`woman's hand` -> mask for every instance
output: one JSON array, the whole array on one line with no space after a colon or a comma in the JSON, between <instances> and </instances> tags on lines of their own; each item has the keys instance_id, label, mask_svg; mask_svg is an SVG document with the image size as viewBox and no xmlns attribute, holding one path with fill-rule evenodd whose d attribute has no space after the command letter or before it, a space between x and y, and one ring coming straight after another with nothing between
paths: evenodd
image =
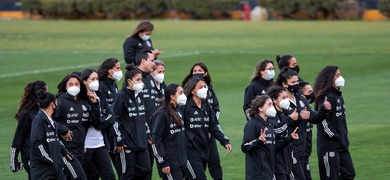
<instances>
[{"instance_id":1,"label":"woman's hand","mask_svg":"<svg viewBox=\"0 0 390 180\"><path fill-rule=\"evenodd\" d=\"M170 174L170 166L169 166L162 168L162 172L165 174Z\"/></svg>"},{"instance_id":2,"label":"woman's hand","mask_svg":"<svg viewBox=\"0 0 390 180\"><path fill-rule=\"evenodd\" d=\"M290 114L290 118L295 121L296 120L298 119L298 115L296 107L294 111L294 112Z\"/></svg>"},{"instance_id":3,"label":"woman's hand","mask_svg":"<svg viewBox=\"0 0 390 180\"><path fill-rule=\"evenodd\" d=\"M86 93L88 94L87 95L92 103L96 103L97 101L97 97L95 93L91 91L90 91Z\"/></svg>"},{"instance_id":4,"label":"woman's hand","mask_svg":"<svg viewBox=\"0 0 390 180\"><path fill-rule=\"evenodd\" d=\"M69 130L66 135L62 136L61 137L66 141L72 141L72 131Z\"/></svg>"},{"instance_id":5,"label":"woman's hand","mask_svg":"<svg viewBox=\"0 0 390 180\"><path fill-rule=\"evenodd\" d=\"M326 110L331 110L331 105L327 100L327 96L325 96L324 103L323 104Z\"/></svg>"},{"instance_id":6,"label":"woman's hand","mask_svg":"<svg viewBox=\"0 0 390 180\"><path fill-rule=\"evenodd\" d=\"M117 152L121 152L125 150L123 149L127 146L125 145L121 146L116 146L114 150L115 151L116 150Z\"/></svg>"},{"instance_id":7,"label":"woman's hand","mask_svg":"<svg viewBox=\"0 0 390 180\"><path fill-rule=\"evenodd\" d=\"M263 130L265 131L261 130L260 134L259 139L260 140L264 142L266 142L266 129Z\"/></svg>"},{"instance_id":8,"label":"woman's hand","mask_svg":"<svg viewBox=\"0 0 390 180\"><path fill-rule=\"evenodd\" d=\"M232 148L231 144L226 144L225 147L227 149L226 154L230 154L232 150Z\"/></svg>"},{"instance_id":9,"label":"woman's hand","mask_svg":"<svg viewBox=\"0 0 390 180\"><path fill-rule=\"evenodd\" d=\"M298 127L296 127L294 131L293 131L291 135L293 139L296 139L294 140L299 139L299 137L297 133L296 133L298 129Z\"/></svg>"},{"instance_id":10,"label":"woman's hand","mask_svg":"<svg viewBox=\"0 0 390 180\"><path fill-rule=\"evenodd\" d=\"M307 111L306 107L300 112L300 116L301 116L303 120L306 120L310 119L310 111Z\"/></svg>"}]
</instances>

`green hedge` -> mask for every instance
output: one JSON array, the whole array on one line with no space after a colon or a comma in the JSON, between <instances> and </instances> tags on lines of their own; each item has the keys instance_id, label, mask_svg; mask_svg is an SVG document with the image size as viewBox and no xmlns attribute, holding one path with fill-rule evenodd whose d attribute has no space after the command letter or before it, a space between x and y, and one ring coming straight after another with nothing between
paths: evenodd
<instances>
[{"instance_id":1,"label":"green hedge","mask_svg":"<svg viewBox=\"0 0 390 180\"><path fill-rule=\"evenodd\" d=\"M206 1L198 0L23 0L23 11L40 15L44 18L84 19L142 19L162 16L164 12L172 10L179 12L186 12L191 18L198 19L205 19L212 18L215 13L223 14L227 17L230 16L229 13L235 6L239 5L240 0L210 0Z\"/></svg>"}]
</instances>

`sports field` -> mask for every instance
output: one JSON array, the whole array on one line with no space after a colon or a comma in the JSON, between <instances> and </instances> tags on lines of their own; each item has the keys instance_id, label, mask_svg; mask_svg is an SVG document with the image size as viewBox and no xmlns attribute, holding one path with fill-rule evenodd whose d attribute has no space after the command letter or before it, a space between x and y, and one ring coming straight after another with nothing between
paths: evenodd
<instances>
[{"instance_id":1,"label":"sports field","mask_svg":"<svg viewBox=\"0 0 390 180\"><path fill-rule=\"evenodd\" d=\"M321 69L327 65L338 65L347 83L342 89L346 105L349 130L350 149L357 174L356 179L387 179L390 175L390 115L389 111L390 103L389 93L390 87L390 22L335 21L281 21L259 22L224 21L176 21L154 20L155 30L152 35L154 47L165 52L158 57L166 63L166 83L180 83L195 62L202 61L208 66L215 90L220 102L221 112L220 122L226 135L230 137L234 152L226 156L224 149L220 145L220 152L225 180L244 180L245 164L244 156L240 148L244 126L246 122L242 108L244 88L248 85L255 65L260 59L267 58L274 61L277 54L283 55L290 54L295 56L301 69L300 77L311 83ZM22 95L24 86L29 82L40 79L48 83L50 92L56 93L58 84L66 74L75 71L81 71L87 68L96 68L105 58L116 57L121 61L123 71L125 66L122 53L122 45L124 40L132 31L139 21L56 21L0 20L0 169L0 179L27 179L26 172L20 172L15 175L9 170L9 152L17 121L13 118ZM313 137L313 152L310 160L313 179L319 179L317 162L315 137ZM158 179L156 172L153 179Z\"/></svg>"}]
</instances>

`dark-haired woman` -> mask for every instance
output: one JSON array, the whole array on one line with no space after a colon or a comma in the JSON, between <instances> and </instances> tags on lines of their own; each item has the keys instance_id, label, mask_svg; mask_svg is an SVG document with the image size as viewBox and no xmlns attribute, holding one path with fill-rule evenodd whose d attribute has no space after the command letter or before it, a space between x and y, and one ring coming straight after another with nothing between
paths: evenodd
<instances>
[{"instance_id":1,"label":"dark-haired woman","mask_svg":"<svg viewBox=\"0 0 390 180\"><path fill-rule=\"evenodd\" d=\"M185 133L184 122L182 118L182 114L179 109L179 106L185 105L187 99L183 92L183 88L176 84L169 84L165 90L165 98L163 99L162 106L158 110L154 116L152 135L152 148L156 159L158 170L162 179L171 180L182 180L185 175L187 160L186 137Z\"/></svg>"},{"instance_id":2,"label":"dark-haired woman","mask_svg":"<svg viewBox=\"0 0 390 180\"><path fill-rule=\"evenodd\" d=\"M297 74L301 73L300 72L300 68L297 61L295 57L291 55L286 55L282 56L278 55L277 54L276 59L279 70L281 70L286 67L289 69L296 71ZM300 77L298 77L300 82L303 81Z\"/></svg>"},{"instance_id":3,"label":"dark-haired woman","mask_svg":"<svg viewBox=\"0 0 390 180\"><path fill-rule=\"evenodd\" d=\"M87 179L82 166L83 161L86 132L86 130L88 127L90 118L96 119L100 116L99 104L95 95L90 93L88 97L87 92L85 85L82 82L78 75L72 73L72 74L65 76L63 80L59 83L58 88L58 92L57 96L58 106L52 118L57 122L68 127L72 132L74 137L71 142L63 141L65 146L75 157L73 161L69 163L66 163L65 174L66 178L79 179Z\"/></svg>"},{"instance_id":4,"label":"dark-haired woman","mask_svg":"<svg viewBox=\"0 0 390 180\"><path fill-rule=\"evenodd\" d=\"M60 136L67 141L71 141L70 131L59 128L65 128L52 120L52 116L57 106L56 99L54 95L50 93L42 92L39 96L40 99L39 102L41 108L35 118L32 124L30 140L31 152L31 179L36 180L41 179L45 179L56 180L61 179L66 180L62 170L63 168L64 161L71 161L73 157L69 153L65 148L63 144L59 141L58 137Z\"/></svg>"},{"instance_id":5,"label":"dark-haired woman","mask_svg":"<svg viewBox=\"0 0 390 180\"><path fill-rule=\"evenodd\" d=\"M157 49L154 49L150 37L154 29L154 25L149 21L141 21L133 31L126 39L123 45L124 59L127 64L131 64L131 63L135 64L136 59L136 55L139 51L143 50L147 50L152 51L155 57L159 54L163 53Z\"/></svg>"},{"instance_id":6,"label":"dark-haired woman","mask_svg":"<svg viewBox=\"0 0 390 180\"><path fill-rule=\"evenodd\" d=\"M344 86L345 80L340 74L340 69L336 66L327 66L320 71L316 78L314 85L314 91L316 95L315 105L315 109L319 109L328 101L331 105L331 110L323 121L317 125L317 147L319 170L321 179L354 179L355 175L355 172L351 156L349 150L349 146L348 131L346 119L346 112L344 100L340 88Z\"/></svg>"},{"instance_id":7,"label":"dark-haired woman","mask_svg":"<svg viewBox=\"0 0 390 180\"><path fill-rule=\"evenodd\" d=\"M215 114L212 109L208 104L206 100L207 96L207 85L204 79L194 78L189 81L187 88L185 89L185 93L188 98L186 104L182 109L187 138L187 154L189 163L188 164L188 179L206 179L205 170L209 152L208 142L209 140L209 133L217 139L227 150L227 154L231 153L232 147L229 142L229 140L217 126Z\"/></svg>"},{"instance_id":8,"label":"dark-haired woman","mask_svg":"<svg viewBox=\"0 0 390 180\"><path fill-rule=\"evenodd\" d=\"M275 146L276 140L274 130L268 121L269 117L275 117L277 113L273 105L271 98L267 95L262 95L256 97L251 103L250 109L248 109L248 114L251 119L247 123L244 129L244 134L241 149L245 154L245 159L246 179L249 180L255 179L270 180L274 180L274 168L275 156L277 149ZM291 133L291 139L299 139L297 133L296 135L296 130Z\"/></svg>"},{"instance_id":9,"label":"dark-haired woman","mask_svg":"<svg viewBox=\"0 0 390 180\"><path fill-rule=\"evenodd\" d=\"M85 147L84 160L83 167L88 179L99 179L100 176L103 180L115 179L115 177L110 160L108 150L109 152L110 143L108 138L109 132L108 133L109 128L113 126L116 121L113 113L107 102L105 97L102 93L98 91L99 87L99 80L98 75L96 71L92 69L85 69L81 74L81 79L86 87L88 96L96 96L99 104L100 114L99 118L93 116L89 119L90 123L86 134L85 143Z\"/></svg>"},{"instance_id":10,"label":"dark-haired woman","mask_svg":"<svg viewBox=\"0 0 390 180\"><path fill-rule=\"evenodd\" d=\"M267 92L271 99L276 110L276 116L268 119L269 124L273 127L276 139L276 150L277 148L275 159L274 172L276 180L285 180L289 179L292 171L292 162L293 164L292 155L291 142L294 138L290 134L292 131L292 127L296 126L294 124L298 118L298 112L294 112L289 116L284 115L284 111L288 110L290 106L290 102L287 96L286 90L284 87L275 85L270 87Z\"/></svg>"},{"instance_id":11,"label":"dark-haired woman","mask_svg":"<svg viewBox=\"0 0 390 180\"><path fill-rule=\"evenodd\" d=\"M272 61L267 59L264 59L259 61L254 70L253 74L251 78L250 84L246 89L245 88L243 109L246 116L247 120L249 120L249 115L248 117L246 113L247 109L249 109L251 101L257 96L259 95L266 94L267 89L273 84L273 79L275 75L274 66Z\"/></svg>"},{"instance_id":12,"label":"dark-haired woman","mask_svg":"<svg viewBox=\"0 0 390 180\"><path fill-rule=\"evenodd\" d=\"M112 108L117 119L120 125L119 128L124 142L118 142L118 146L117 150L120 154L118 161L121 164L116 167L119 167L122 173L120 179L124 180L135 179L146 179L150 173L151 169L149 154L147 146L146 124L145 113L145 108L142 97L139 96L143 88L142 77L142 72L132 64L126 66L125 80L125 85L116 95L112 104Z\"/></svg>"},{"instance_id":13,"label":"dark-haired woman","mask_svg":"<svg viewBox=\"0 0 390 180\"><path fill-rule=\"evenodd\" d=\"M206 100L211 107L215 114L216 120L217 125L220 129L223 132L221 127L219 123L220 111L219 102L214 90L213 89L212 81L210 73L205 63L201 62L196 62L192 67L188 75L183 79L182 85L185 89L188 85L189 80L196 78L200 78L205 80L207 87L207 96ZM215 138L209 134L209 140L208 144L209 150L209 158L207 162L208 169L212 178L216 180L218 179L222 179L223 175L220 158Z\"/></svg>"},{"instance_id":14,"label":"dark-haired woman","mask_svg":"<svg viewBox=\"0 0 390 180\"><path fill-rule=\"evenodd\" d=\"M120 81L123 76L119 60L115 58L108 58L102 63L98 69L97 73L99 78L99 91L104 95L108 105L111 108L112 103L115 96L118 91L117 81ZM119 125L116 121L114 125L108 129L109 134L108 135L109 140L106 145L109 149L110 157L113 163L117 173L118 177L120 177L120 172L118 169L116 159L117 153L115 149L118 136L116 135L121 133L116 131Z\"/></svg>"},{"instance_id":15,"label":"dark-haired woman","mask_svg":"<svg viewBox=\"0 0 390 180\"><path fill-rule=\"evenodd\" d=\"M298 93L299 89L299 81L297 72L293 70L289 69L285 67L280 72L277 79L276 84L277 85L285 87L287 91L287 95L290 102L290 108L286 111L286 115L290 115L294 112L297 112L299 114L298 123L298 130L299 140L293 141L292 148L294 157L293 158L293 176L297 179L306 179L304 158L306 153L307 139L307 132L306 134L307 126L307 122L314 123L318 123L322 121L325 117L326 113L330 110L330 106L329 102L326 103L317 111L312 110L307 100Z\"/></svg>"},{"instance_id":16,"label":"dark-haired woman","mask_svg":"<svg viewBox=\"0 0 390 180\"><path fill-rule=\"evenodd\" d=\"M20 102L19 107L15 115L15 119L18 119L18 124L14 136L10 152L10 168L14 173L23 169L24 167L28 175L28 179L31 179L30 174L30 144L29 144L31 129L31 125L35 117L39 110L39 99L37 93L39 91L47 91L47 86L45 82L38 80L27 84L24 89L24 93ZM18 157L19 151L21 154L21 164L18 160Z\"/></svg>"}]
</instances>

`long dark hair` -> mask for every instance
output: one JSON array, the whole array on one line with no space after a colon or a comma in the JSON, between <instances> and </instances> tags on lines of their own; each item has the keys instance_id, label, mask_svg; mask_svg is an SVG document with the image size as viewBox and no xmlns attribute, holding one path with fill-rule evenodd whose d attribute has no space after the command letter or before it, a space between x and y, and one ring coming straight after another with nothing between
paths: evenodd
<instances>
[{"instance_id":1,"label":"long dark hair","mask_svg":"<svg viewBox=\"0 0 390 180\"><path fill-rule=\"evenodd\" d=\"M92 69L85 69L81 74L81 76L80 77L82 81L83 81L87 80L92 73L95 72L97 73L96 70Z\"/></svg>"},{"instance_id":2,"label":"long dark hair","mask_svg":"<svg viewBox=\"0 0 390 180\"><path fill-rule=\"evenodd\" d=\"M50 103L55 102L56 98L54 94L50 93L51 92L40 91L38 95L40 106L42 109L46 109L50 104Z\"/></svg>"},{"instance_id":3,"label":"long dark hair","mask_svg":"<svg viewBox=\"0 0 390 180\"><path fill-rule=\"evenodd\" d=\"M333 66L329 65L331 66L327 66L320 71L317 76L314 83L313 92L315 95L315 109L319 108L318 107L318 104L321 99L325 97L326 93L332 88L335 88L333 87L334 83L334 77L336 73L337 70L339 69L338 66Z\"/></svg>"},{"instance_id":4,"label":"long dark hair","mask_svg":"<svg viewBox=\"0 0 390 180\"><path fill-rule=\"evenodd\" d=\"M136 37L141 32L152 31L154 30L154 26L150 21L144 20L145 21L141 21L136 27L133 31L128 37L128 38L132 37Z\"/></svg>"},{"instance_id":5,"label":"long dark hair","mask_svg":"<svg viewBox=\"0 0 390 180\"><path fill-rule=\"evenodd\" d=\"M261 107L263 107L267 99L271 99L270 96L266 95L259 95L261 96L256 96L251 102L250 108L245 112L250 115L248 116L252 118L257 114L259 114L259 110L257 110Z\"/></svg>"},{"instance_id":6,"label":"long dark hair","mask_svg":"<svg viewBox=\"0 0 390 180\"><path fill-rule=\"evenodd\" d=\"M280 72L278 76L276 81L276 85L283 86L283 83L286 83L287 84L288 79L289 79L294 76L298 76L297 72L288 68L289 67L284 67Z\"/></svg>"},{"instance_id":7,"label":"long dark hair","mask_svg":"<svg viewBox=\"0 0 390 180\"><path fill-rule=\"evenodd\" d=\"M103 62L98 69L97 72L99 79L102 79L108 76L108 70L114 67L115 67L116 63L120 62L119 61L118 59L114 58L109 58L104 61Z\"/></svg>"},{"instance_id":8,"label":"long dark hair","mask_svg":"<svg viewBox=\"0 0 390 180\"><path fill-rule=\"evenodd\" d=\"M201 81L205 81L204 79L200 78L193 78L188 82L188 86L184 89L184 92L188 99L189 98L193 96L193 94L191 92L195 87L198 82Z\"/></svg>"},{"instance_id":9,"label":"long dark hair","mask_svg":"<svg viewBox=\"0 0 390 180\"><path fill-rule=\"evenodd\" d=\"M211 76L209 71L208 70L207 65L206 67L205 63L201 62L198 62L194 64L191 69L189 73L184 79L181 84L184 90L188 85L189 80L191 80L193 76L193 69L196 67L194 66L199 66L203 69L206 74L207 71L207 75L204 77L203 77L206 83L209 87L213 87L212 84Z\"/></svg>"},{"instance_id":10,"label":"long dark hair","mask_svg":"<svg viewBox=\"0 0 390 180\"><path fill-rule=\"evenodd\" d=\"M19 107L14 117L16 119L18 119L20 115L26 112L33 107L37 107L39 106L38 104L39 100L37 94L38 91L41 90L47 91L47 86L45 82L43 81L38 80L27 84L24 89L24 93L21 100L19 104Z\"/></svg>"},{"instance_id":11,"label":"long dark hair","mask_svg":"<svg viewBox=\"0 0 390 180\"><path fill-rule=\"evenodd\" d=\"M82 99L88 100L86 87L85 86L84 84L77 73L73 73L64 77L62 81L58 84L57 89L58 87L58 92L56 96L57 98L62 94L67 92L66 87L67 82L72 78L76 78L79 82L80 86L80 92L77 96L81 98Z\"/></svg>"},{"instance_id":12,"label":"long dark hair","mask_svg":"<svg viewBox=\"0 0 390 180\"><path fill-rule=\"evenodd\" d=\"M277 54L276 59L278 66L279 70L283 69L285 67L289 67L290 59L294 56L288 55L286 55L282 56L278 55Z\"/></svg>"},{"instance_id":13,"label":"long dark hair","mask_svg":"<svg viewBox=\"0 0 390 180\"><path fill-rule=\"evenodd\" d=\"M165 91L164 97L162 101L162 106L158 109L161 110L167 110L175 124L181 127L182 125L183 127L182 120L178 115L175 110L174 104L170 103L171 97L175 95L177 91L177 88L181 86L177 84L170 84L165 88L164 93Z\"/></svg>"},{"instance_id":14,"label":"long dark hair","mask_svg":"<svg viewBox=\"0 0 390 180\"><path fill-rule=\"evenodd\" d=\"M133 64L128 64L127 66L126 64L126 69L127 71L125 73L125 80L124 82L127 87L128 85L128 84L127 80L130 79L131 79L138 74L142 74L142 72Z\"/></svg>"},{"instance_id":15,"label":"long dark hair","mask_svg":"<svg viewBox=\"0 0 390 180\"><path fill-rule=\"evenodd\" d=\"M272 65L274 64L271 60L267 59L263 59L261 60L257 63L257 64L255 68L252 76L251 77L250 83L251 82L252 82L259 79L260 76L261 78L261 74L260 71L264 71L268 64L271 63Z\"/></svg>"}]
</instances>

